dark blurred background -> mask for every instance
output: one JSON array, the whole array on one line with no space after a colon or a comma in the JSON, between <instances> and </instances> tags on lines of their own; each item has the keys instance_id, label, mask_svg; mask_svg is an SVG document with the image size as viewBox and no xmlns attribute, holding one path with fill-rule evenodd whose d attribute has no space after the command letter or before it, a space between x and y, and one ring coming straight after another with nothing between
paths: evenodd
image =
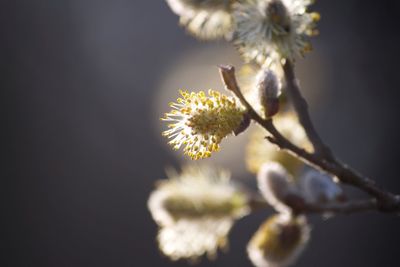
<instances>
[{"instance_id":1,"label":"dark blurred background","mask_svg":"<svg viewBox=\"0 0 400 267\"><path fill-rule=\"evenodd\" d=\"M35 1L1 0L0 5L0 47L2 106L5 110L4 153L2 181L3 229L0 266L97 266L187 266L185 262L171 263L159 254L155 241L157 228L147 211L146 202L155 180L163 178L165 165L177 165L178 161L163 143L156 125L159 115L154 112L154 102L162 78L182 53L191 49L211 45L198 42L177 26L177 19L164 1L106 0ZM323 15L319 27L321 35L314 39L315 54L323 58L325 76L318 89L324 93L323 102L313 106L312 113L318 129L340 158L377 180L380 185L400 193L400 180L398 176L399 84L398 62L400 58L398 13L400 2L389 0L374 1L360 0L335 1L321 0L313 7ZM295 266L399 266L400 217L370 213L346 217L341 216L325 221L314 217L312 239L308 248ZM262 212L236 223L232 232L230 252L219 255L215 262L202 261L199 266L251 266L245 253L246 243L265 217ZM299 67L298 71L312 78L313 72Z\"/></svg>"}]
</instances>

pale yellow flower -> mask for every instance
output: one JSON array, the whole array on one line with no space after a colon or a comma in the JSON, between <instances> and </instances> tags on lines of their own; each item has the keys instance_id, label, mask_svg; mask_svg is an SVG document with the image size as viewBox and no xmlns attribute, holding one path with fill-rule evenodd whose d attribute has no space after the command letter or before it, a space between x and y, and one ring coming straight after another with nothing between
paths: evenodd
<instances>
[{"instance_id":1,"label":"pale yellow flower","mask_svg":"<svg viewBox=\"0 0 400 267\"><path fill-rule=\"evenodd\" d=\"M209 90L208 95L201 91L199 93L180 91L182 98L178 98L177 103L171 103L170 106L174 109L170 112L165 114L164 121L171 122L168 126L170 129L162 133L170 139L169 143L174 149L178 149L184 145L184 153L194 159L198 159L210 157L211 153L219 150L222 139L229 135L238 128L243 118L244 111L242 107L237 104L234 98L223 95L213 90Z\"/></svg>"},{"instance_id":2,"label":"pale yellow flower","mask_svg":"<svg viewBox=\"0 0 400 267\"><path fill-rule=\"evenodd\" d=\"M190 261L197 261L201 256L205 255L210 259L214 259L217 255L218 249L226 249L228 241L227 236L233 224L233 220L229 218L204 218L200 219L182 219L169 226L160 228L157 238L160 250L172 260L187 259Z\"/></svg>"},{"instance_id":3,"label":"pale yellow flower","mask_svg":"<svg viewBox=\"0 0 400 267\"><path fill-rule=\"evenodd\" d=\"M247 195L241 191L239 187L231 181L229 173L223 170L213 169L206 166L186 166L181 173L170 172L168 179L159 182L156 189L150 195L148 205L150 211L154 219L160 227L157 239L161 251L172 260L184 259L195 260L205 254L210 257L215 257L218 249L226 248L227 242L227 236L235 220L245 215L249 212Z\"/></svg>"},{"instance_id":4,"label":"pale yellow flower","mask_svg":"<svg viewBox=\"0 0 400 267\"><path fill-rule=\"evenodd\" d=\"M268 67L281 64L284 59L294 60L296 56L300 56L312 49L307 37L316 34L316 23L319 19L319 13L308 13L307 8L314 1L308 0L243 0L235 4L233 16L235 25L234 28L233 41L247 61L255 61L261 65Z\"/></svg>"}]
</instances>

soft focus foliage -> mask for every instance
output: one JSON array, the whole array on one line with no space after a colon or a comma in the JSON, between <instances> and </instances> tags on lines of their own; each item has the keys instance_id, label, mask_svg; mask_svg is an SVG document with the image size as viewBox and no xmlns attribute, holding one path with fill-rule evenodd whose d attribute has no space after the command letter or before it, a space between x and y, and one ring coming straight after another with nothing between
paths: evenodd
<instances>
[{"instance_id":1,"label":"soft focus foliage","mask_svg":"<svg viewBox=\"0 0 400 267\"><path fill-rule=\"evenodd\" d=\"M188 219L180 219L174 224L160 228L157 238L160 250L172 260L187 259L192 262L197 261L202 255L206 254L209 259L215 259L218 249L227 249L227 236L233 224L232 218L215 218Z\"/></svg>"},{"instance_id":2,"label":"soft focus foliage","mask_svg":"<svg viewBox=\"0 0 400 267\"><path fill-rule=\"evenodd\" d=\"M245 215L249 212L247 195L241 191L239 187L232 182L228 172L206 166L185 166L180 174L170 171L167 179L158 182L156 189L150 195L148 205L154 219L160 227L158 238L159 246L162 252L173 260L184 258L194 260L205 254L211 257L215 256L218 248L224 248L227 243L227 235L235 220Z\"/></svg>"},{"instance_id":3,"label":"soft focus foliage","mask_svg":"<svg viewBox=\"0 0 400 267\"><path fill-rule=\"evenodd\" d=\"M171 8L180 18L180 24L186 28L189 33L199 38L199 39L210 40L222 38L226 36L231 30L232 25L231 8L233 0L167 0L167 2Z\"/></svg>"}]
</instances>

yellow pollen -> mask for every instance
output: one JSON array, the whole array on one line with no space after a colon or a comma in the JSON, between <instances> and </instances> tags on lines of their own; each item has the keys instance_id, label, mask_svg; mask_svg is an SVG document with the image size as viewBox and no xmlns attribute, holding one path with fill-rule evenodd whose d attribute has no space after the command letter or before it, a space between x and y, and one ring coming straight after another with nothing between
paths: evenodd
<instances>
[{"instance_id":1,"label":"yellow pollen","mask_svg":"<svg viewBox=\"0 0 400 267\"><path fill-rule=\"evenodd\" d=\"M175 148L184 145L184 153L194 159L210 157L212 152L219 150L219 145L223 138L232 133L239 125L242 119L244 110L236 104L234 99L221 94L213 90L209 90L207 95L202 91L196 93L192 92L180 91L182 98L177 98L180 105L179 110L174 102L169 105L174 108L171 112L166 114L165 120L173 120L177 122L167 125L170 129L162 134L173 139L169 142ZM176 136L177 131L181 134Z\"/></svg>"}]
</instances>

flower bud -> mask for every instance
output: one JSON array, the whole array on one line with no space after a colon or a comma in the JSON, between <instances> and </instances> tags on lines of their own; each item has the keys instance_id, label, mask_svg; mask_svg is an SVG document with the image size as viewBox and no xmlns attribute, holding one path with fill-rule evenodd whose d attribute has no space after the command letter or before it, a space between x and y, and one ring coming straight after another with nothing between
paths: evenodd
<instances>
[{"instance_id":1,"label":"flower bud","mask_svg":"<svg viewBox=\"0 0 400 267\"><path fill-rule=\"evenodd\" d=\"M260 101L264 109L265 115L266 117L270 117L276 114L279 110L279 100L280 88L278 79L274 72L270 70L266 69L262 69L257 76L257 89L259 93Z\"/></svg>"},{"instance_id":2,"label":"flower bud","mask_svg":"<svg viewBox=\"0 0 400 267\"><path fill-rule=\"evenodd\" d=\"M295 217L279 214L281 215L275 215L268 219L257 231L250 241L247 247L249 258L256 267L282 267L287 266L295 261L306 245L309 238L310 229L304 216Z\"/></svg>"},{"instance_id":3,"label":"flower bud","mask_svg":"<svg viewBox=\"0 0 400 267\"><path fill-rule=\"evenodd\" d=\"M264 197L270 205L274 207L277 211L284 212L288 212L294 206L301 205L303 201L302 202L302 197L298 191L296 185L293 181L292 176L287 172L285 168L278 163L274 162L264 163L260 169L257 177L258 185L259 189Z\"/></svg>"},{"instance_id":4,"label":"flower bud","mask_svg":"<svg viewBox=\"0 0 400 267\"><path fill-rule=\"evenodd\" d=\"M299 186L301 190L303 196L306 201L310 203L328 203L334 201L341 201L345 199L345 195L341 187L333 180L331 176L325 174L319 171L313 169L308 171L308 172L299 178Z\"/></svg>"}]
</instances>

